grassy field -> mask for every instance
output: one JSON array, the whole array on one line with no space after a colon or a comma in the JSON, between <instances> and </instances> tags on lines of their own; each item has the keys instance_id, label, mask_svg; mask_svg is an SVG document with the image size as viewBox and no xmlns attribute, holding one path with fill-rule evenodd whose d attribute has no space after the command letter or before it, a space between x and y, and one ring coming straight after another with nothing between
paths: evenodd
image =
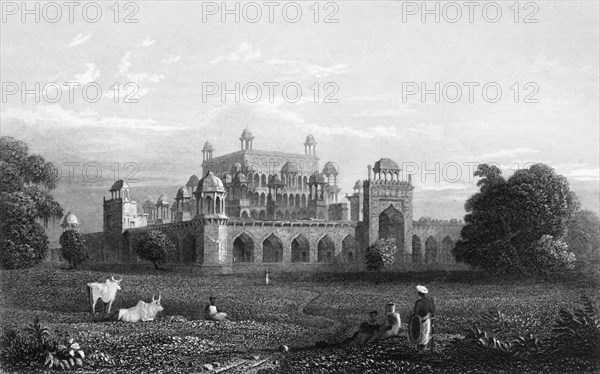
<instances>
[{"instance_id":1,"label":"grassy field","mask_svg":"<svg viewBox=\"0 0 600 374\"><path fill-rule=\"evenodd\" d=\"M203 363L213 363L221 368L243 359L269 358L271 371L289 371L295 360L299 362L313 356L320 357L322 352L305 349L321 339L333 344L352 334L371 310L379 310L383 315L383 306L390 301L395 303L405 323L416 299L415 284L425 284L435 299L438 311L436 319L437 333L443 349L444 343L464 333L464 329L477 320L480 313L492 309L534 320L533 331L541 336L548 335L553 321L561 307L569 310L582 294L587 294L599 305L600 297L595 287L572 283L551 283L531 281L487 280L479 274L464 273L406 274L385 274L381 284L375 285L370 276L365 274L321 275L296 274L275 276L269 286L264 285L262 276L192 276L161 272L123 274L122 288L112 308L133 307L139 299L149 301L152 295L160 292L165 310L157 322L130 324L118 322L104 322L90 314L85 283L93 281L103 281L110 273L81 270L30 269L0 272L0 326L4 329L23 327L36 316L52 331L67 333L89 349L98 349L111 355L116 363L85 369L91 372L146 372L151 369L186 372L199 369ZM234 321L221 324L203 321L203 310L209 295L217 296L219 309L227 312ZM395 344L386 343L377 349L393 351L403 347L410 352L405 330ZM275 353L275 349L282 343L299 349L286 355ZM366 352L333 350L329 354L363 356ZM169 316L184 316L188 322L172 322ZM322 371L313 367L309 372L335 372L335 367ZM427 367L413 366L414 372L427 372Z\"/></svg>"}]
</instances>

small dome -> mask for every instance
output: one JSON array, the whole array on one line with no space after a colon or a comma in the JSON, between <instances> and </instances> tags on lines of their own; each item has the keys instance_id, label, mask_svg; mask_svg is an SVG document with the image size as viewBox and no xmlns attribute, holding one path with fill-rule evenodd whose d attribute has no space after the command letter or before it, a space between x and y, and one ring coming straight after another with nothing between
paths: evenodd
<instances>
[{"instance_id":1,"label":"small dome","mask_svg":"<svg viewBox=\"0 0 600 374\"><path fill-rule=\"evenodd\" d=\"M243 130L243 131L240 137L240 140L250 140L254 139L254 137L253 135L247 127Z\"/></svg>"},{"instance_id":2,"label":"small dome","mask_svg":"<svg viewBox=\"0 0 600 374\"><path fill-rule=\"evenodd\" d=\"M196 175L192 175L189 179L187 183L186 182L186 187L194 187L198 185L199 179Z\"/></svg>"},{"instance_id":3,"label":"small dome","mask_svg":"<svg viewBox=\"0 0 600 374\"><path fill-rule=\"evenodd\" d=\"M235 176L234 181L235 183L239 183L242 184L247 183L247 179L245 175L241 172L238 172Z\"/></svg>"},{"instance_id":4,"label":"small dome","mask_svg":"<svg viewBox=\"0 0 600 374\"><path fill-rule=\"evenodd\" d=\"M274 187L283 186L285 185L277 174L274 174L270 179L268 185Z\"/></svg>"},{"instance_id":5,"label":"small dome","mask_svg":"<svg viewBox=\"0 0 600 374\"><path fill-rule=\"evenodd\" d=\"M311 134L309 134L306 138L305 143L303 144L308 145L316 145L316 142L314 136Z\"/></svg>"},{"instance_id":6,"label":"small dome","mask_svg":"<svg viewBox=\"0 0 600 374\"><path fill-rule=\"evenodd\" d=\"M334 163L330 161L326 163L323 169L323 174L326 176L334 175L338 175L338 169L335 163Z\"/></svg>"},{"instance_id":7,"label":"small dome","mask_svg":"<svg viewBox=\"0 0 600 374\"><path fill-rule=\"evenodd\" d=\"M355 189L362 189L363 187L363 181L361 180L357 180L354 186Z\"/></svg>"},{"instance_id":8,"label":"small dome","mask_svg":"<svg viewBox=\"0 0 600 374\"><path fill-rule=\"evenodd\" d=\"M316 171L310 176L309 180L309 184L314 183L325 183L325 179L323 175L317 171Z\"/></svg>"},{"instance_id":9,"label":"small dome","mask_svg":"<svg viewBox=\"0 0 600 374\"><path fill-rule=\"evenodd\" d=\"M145 200L147 201L145 203L144 201L143 208L152 208L156 205L154 204L149 200Z\"/></svg>"},{"instance_id":10,"label":"small dome","mask_svg":"<svg viewBox=\"0 0 600 374\"><path fill-rule=\"evenodd\" d=\"M399 170L400 168L397 163L392 160L388 158L383 158L381 159L375 163L375 165L373 169L376 173L382 170Z\"/></svg>"},{"instance_id":11,"label":"small dome","mask_svg":"<svg viewBox=\"0 0 600 374\"><path fill-rule=\"evenodd\" d=\"M241 169L241 163L237 162L236 161L233 165L233 169L236 171L240 171Z\"/></svg>"},{"instance_id":12,"label":"small dome","mask_svg":"<svg viewBox=\"0 0 600 374\"><path fill-rule=\"evenodd\" d=\"M176 200L181 200L186 198L190 198L190 195L186 187L181 187L178 191L176 196Z\"/></svg>"},{"instance_id":13,"label":"small dome","mask_svg":"<svg viewBox=\"0 0 600 374\"><path fill-rule=\"evenodd\" d=\"M77 217L70 211L65 216L62 223L61 222L61 227L65 228L67 227L78 226L79 224Z\"/></svg>"},{"instance_id":14,"label":"small dome","mask_svg":"<svg viewBox=\"0 0 600 374\"><path fill-rule=\"evenodd\" d=\"M126 182L125 182L122 180L118 180L112 185L109 191L117 191L125 188L126 189L130 188L129 187Z\"/></svg>"},{"instance_id":15,"label":"small dome","mask_svg":"<svg viewBox=\"0 0 600 374\"><path fill-rule=\"evenodd\" d=\"M171 210L173 211L177 211L178 207L178 205L176 201L171 205Z\"/></svg>"},{"instance_id":16,"label":"small dome","mask_svg":"<svg viewBox=\"0 0 600 374\"><path fill-rule=\"evenodd\" d=\"M199 195L203 192L225 192L224 184L221 179L215 176L212 172L208 172L206 176L199 181L197 190L196 191Z\"/></svg>"},{"instance_id":17,"label":"small dome","mask_svg":"<svg viewBox=\"0 0 600 374\"><path fill-rule=\"evenodd\" d=\"M232 178L231 174L227 173L225 174L223 179L224 179L225 184L229 184L232 183Z\"/></svg>"},{"instance_id":18,"label":"small dome","mask_svg":"<svg viewBox=\"0 0 600 374\"><path fill-rule=\"evenodd\" d=\"M210 142L208 141L204 144L203 151L213 151L214 149L214 148Z\"/></svg>"},{"instance_id":19,"label":"small dome","mask_svg":"<svg viewBox=\"0 0 600 374\"><path fill-rule=\"evenodd\" d=\"M168 201L166 197L165 196L161 194L158 199L156 205L168 205Z\"/></svg>"},{"instance_id":20,"label":"small dome","mask_svg":"<svg viewBox=\"0 0 600 374\"><path fill-rule=\"evenodd\" d=\"M298 173L299 170L296 164L288 160L281 170L282 173Z\"/></svg>"}]
</instances>

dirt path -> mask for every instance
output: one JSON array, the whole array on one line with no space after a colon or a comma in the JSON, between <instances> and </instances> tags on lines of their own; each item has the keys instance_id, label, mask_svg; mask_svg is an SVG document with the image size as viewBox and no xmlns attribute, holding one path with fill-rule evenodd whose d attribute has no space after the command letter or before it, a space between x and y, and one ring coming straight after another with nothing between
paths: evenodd
<instances>
[{"instance_id":1,"label":"dirt path","mask_svg":"<svg viewBox=\"0 0 600 374\"><path fill-rule=\"evenodd\" d=\"M237 374L242 373L254 374L263 369L278 367L280 358L284 353L277 352L275 347L263 350L260 354L250 357L237 359L213 371L215 373ZM304 315L316 325L328 325L328 327L322 330L320 336L325 340L331 343L337 342L342 335L350 328L347 325L340 321L323 316L310 313L307 309L310 304L318 301L322 294L314 291L306 290L307 294L302 303L297 309L297 313ZM302 340L295 343L304 345L306 347L295 347L291 349L313 348L316 341L310 341Z\"/></svg>"}]
</instances>

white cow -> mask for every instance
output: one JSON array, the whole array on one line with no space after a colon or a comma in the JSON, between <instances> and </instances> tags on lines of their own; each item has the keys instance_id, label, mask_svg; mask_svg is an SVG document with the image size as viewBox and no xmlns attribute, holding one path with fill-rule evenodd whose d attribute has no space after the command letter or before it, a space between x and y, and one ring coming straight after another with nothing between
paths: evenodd
<instances>
[{"instance_id":1,"label":"white cow","mask_svg":"<svg viewBox=\"0 0 600 374\"><path fill-rule=\"evenodd\" d=\"M90 305L91 310L94 315L95 311L95 306L98 299L101 299L104 303L108 303L108 311L105 310L106 313L110 313L111 306L115 299L117 291L121 290L120 283L123 279L121 278L117 280L112 275L111 279L107 279L104 283L95 282L91 283L87 283L88 292Z\"/></svg>"},{"instance_id":2,"label":"white cow","mask_svg":"<svg viewBox=\"0 0 600 374\"><path fill-rule=\"evenodd\" d=\"M119 309L118 315L117 319L126 322L153 321L157 313L163 311L164 309L160 304L161 297L160 292L157 300L152 295L152 301L149 303L140 300L136 306L131 308L125 309Z\"/></svg>"}]
</instances>

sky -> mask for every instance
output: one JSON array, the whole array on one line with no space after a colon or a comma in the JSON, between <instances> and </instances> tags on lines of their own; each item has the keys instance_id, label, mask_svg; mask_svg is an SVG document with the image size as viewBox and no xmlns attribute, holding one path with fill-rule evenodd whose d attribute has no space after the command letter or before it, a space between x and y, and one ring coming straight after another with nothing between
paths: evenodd
<instances>
[{"instance_id":1,"label":"sky","mask_svg":"<svg viewBox=\"0 0 600 374\"><path fill-rule=\"evenodd\" d=\"M1 133L27 141L31 149L59 165L62 178L55 194L65 209L78 213L88 231L101 230L102 198L116 178L129 177L133 195L141 204L147 199L155 201L162 192L171 199L192 174L201 175L202 145L208 140L215 146L215 156L239 150L239 136L246 126L254 133L254 149L303 153L305 136L313 133L322 165L329 160L338 163L342 193L351 193L356 180L367 178L367 167L382 158L391 158L403 167L414 183L413 217L463 218L465 200L478 189L472 172L477 163L497 163L508 178L515 170L536 162L544 162L566 177L585 208L599 212L600 113L599 108L599 3L595 1L479 2L470 8L458 3L430 2L424 10L420 2L368 1L306 2L244 2L157 1L115 2L76 2L73 9L29 2L25 11L21 2L2 2L0 75L2 82Z\"/></svg>"}]
</instances>

